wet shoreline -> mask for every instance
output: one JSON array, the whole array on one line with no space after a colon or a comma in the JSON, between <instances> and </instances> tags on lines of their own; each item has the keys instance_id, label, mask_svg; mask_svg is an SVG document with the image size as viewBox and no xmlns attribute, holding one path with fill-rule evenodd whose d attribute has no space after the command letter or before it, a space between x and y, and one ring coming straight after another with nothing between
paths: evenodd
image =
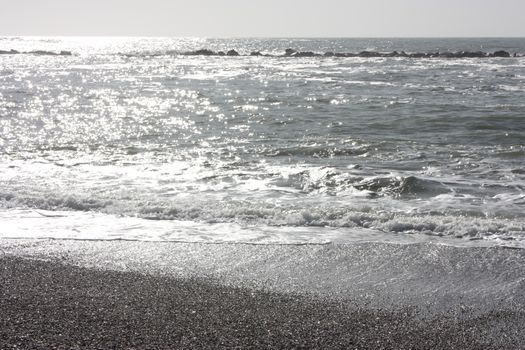
<instances>
[{"instance_id":1,"label":"wet shoreline","mask_svg":"<svg viewBox=\"0 0 525 350\"><path fill-rule=\"evenodd\" d=\"M346 302L332 302L290 294L273 293L221 286L206 280L185 280L139 274L81 268L58 263L16 258L0 258L2 281L0 346L5 349L39 349L58 348L81 349L108 348L130 349L225 348L262 348L377 349L400 348L435 349L518 349L525 344L516 343L512 334L503 333L496 337L486 331L491 323L510 323L523 318L523 313L507 311L492 311L480 316L457 313L448 313L423 321L418 318L418 308L400 308L396 310L382 310Z\"/></svg>"},{"instance_id":2,"label":"wet shoreline","mask_svg":"<svg viewBox=\"0 0 525 350\"><path fill-rule=\"evenodd\" d=\"M309 245L293 246L112 241L26 240L0 240L0 292L0 348L44 349L53 348L81 349L106 348L130 349L225 348L388 349L525 349L525 334L521 326L525 322L524 297L521 287L523 250L499 248L461 248L427 244L402 245L371 243L340 245Z\"/></svg>"}]
</instances>

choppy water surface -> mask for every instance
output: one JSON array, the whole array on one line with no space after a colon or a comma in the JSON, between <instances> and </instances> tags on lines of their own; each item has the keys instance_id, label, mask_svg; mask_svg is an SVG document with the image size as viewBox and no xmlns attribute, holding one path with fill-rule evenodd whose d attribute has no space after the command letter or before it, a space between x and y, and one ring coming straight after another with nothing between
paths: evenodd
<instances>
[{"instance_id":1,"label":"choppy water surface","mask_svg":"<svg viewBox=\"0 0 525 350\"><path fill-rule=\"evenodd\" d=\"M280 53L289 47L302 50L359 52L363 50L419 52L469 50L525 52L525 39L233 39L229 40L207 39L0 38L0 50L72 50L73 56L0 55L0 236L111 239L308 243L372 240L405 242L427 240L457 244L492 244L525 247L525 57L469 59L226 57L180 56L180 52L202 48Z\"/></svg>"}]
</instances>

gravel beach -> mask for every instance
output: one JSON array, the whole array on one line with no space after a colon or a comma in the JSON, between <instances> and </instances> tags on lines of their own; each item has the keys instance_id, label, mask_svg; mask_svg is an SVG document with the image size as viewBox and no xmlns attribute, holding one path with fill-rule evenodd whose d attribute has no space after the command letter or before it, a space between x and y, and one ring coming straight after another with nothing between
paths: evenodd
<instances>
[{"instance_id":1,"label":"gravel beach","mask_svg":"<svg viewBox=\"0 0 525 350\"><path fill-rule=\"evenodd\" d=\"M523 334L516 325L524 324L525 318L521 309L491 310L473 312L469 309L453 308L440 314L424 315L424 308L405 306L384 308L353 302L351 296L343 301L292 293L281 293L221 285L216 280L202 277L183 278L73 266L55 259L37 260L30 257L20 257L0 253L0 349L214 349L218 348L285 349L301 348L306 349L524 349Z\"/></svg>"}]
</instances>

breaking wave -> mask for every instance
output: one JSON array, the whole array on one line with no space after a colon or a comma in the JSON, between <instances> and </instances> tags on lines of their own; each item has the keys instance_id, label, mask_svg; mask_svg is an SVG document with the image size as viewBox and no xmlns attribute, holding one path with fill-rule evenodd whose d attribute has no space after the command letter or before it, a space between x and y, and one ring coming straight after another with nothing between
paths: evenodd
<instances>
[{"instance_id":1,"label":"breaking wave","mask_svg":"<svg viewBox=\"0 0 525 350\"><path fill-rule=\"evenodd\" d=\"M285 204L240 200L219 201L202 198L181 199L177 201L135 202L121 200L107 200L72 195L43 198L19 197L14 194L3 193L0 197L1 206L5 208L18 208L22 207L55 211L65 210L94 212L127 217L134 217L157 221L188 221L206 224L235 224L244 227L317 228L321 230L328 228L337 229L362 229L373 230L392 235L409 234L446 237L471 240L476 239L495 239L507 242L525 242L525 224L518 218L488 217L480 212L470 213L466 211L461 213L434 210L409 212L392 210L373 203L362 202L351 205L339 200L331 204L329 200L322 203L314 199L312 203ZM421 189L442 192L438 185L430 181L422 181L414 178L398 180L378 179L374 181L366 181L366 191L385 192L407 195Z\"/></svg>"}]
</instances>

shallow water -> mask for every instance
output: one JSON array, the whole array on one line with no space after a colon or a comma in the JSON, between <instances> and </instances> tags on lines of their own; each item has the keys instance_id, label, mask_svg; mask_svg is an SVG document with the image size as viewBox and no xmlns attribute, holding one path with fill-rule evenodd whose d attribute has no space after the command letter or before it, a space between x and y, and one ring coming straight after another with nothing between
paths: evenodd
<instances>
[{"instance_id":1,"label":"shallow water","mask_svg":"<svg viewBox=\"0 0 525 350\"><path fill-rule=\"evenodd\" d=\"M0 50L72 52L73 56L0 55L0 203L1 237L34 237L272 243L318 243L354 241L439 242L462 245L469 244L525 246L525 57L468 59L225 57L180 56L181 52L203 48L280 54L288 47L300 50L350 52L367 50L420 52L473 50L525 53L525 39L264 39L16 38L0 38Z\"/></svg>"}]
</instances>

